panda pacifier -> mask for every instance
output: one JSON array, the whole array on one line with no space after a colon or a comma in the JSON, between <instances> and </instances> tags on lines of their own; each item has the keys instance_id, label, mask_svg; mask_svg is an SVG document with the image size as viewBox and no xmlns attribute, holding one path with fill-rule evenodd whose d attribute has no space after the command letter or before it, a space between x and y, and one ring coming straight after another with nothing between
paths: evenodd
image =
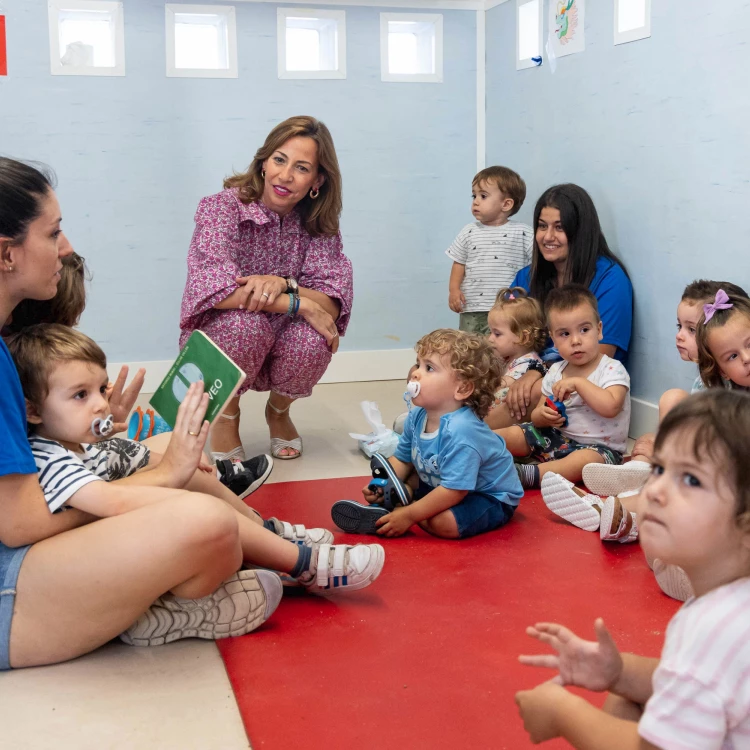
<instances>
[{"instance_id":1,"label":"panda pacifier","mask_svg":"<svg viewBox=\"0 0 750 750\"><path fill-rule=\"evenodd\" d=\"M97 437L105 437L112 433L114 426L114 419L112 414L110 414L103 419L101 418L97 418L92 421L91 428L91 432Z\"/></svg>"},{"instance_id":2,"label":"panda pacifier","mask_svg":"<svg viewBox=\"0 0 750 750\"><path fill-rule=\"evenodd\" d=\"M417 381L410 381L407 385L407 389L403 396L404 400L407 404L410 410L412 399L419 395L421 384Z\"/></svg>"}]
</instances>

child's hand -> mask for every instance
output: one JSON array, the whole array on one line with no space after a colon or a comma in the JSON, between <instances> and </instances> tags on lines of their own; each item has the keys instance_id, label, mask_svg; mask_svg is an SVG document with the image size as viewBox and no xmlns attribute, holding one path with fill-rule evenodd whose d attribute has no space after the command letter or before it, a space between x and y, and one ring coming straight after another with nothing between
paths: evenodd
<instances>
[{"instance_id":1,"label":"child's hand","mask_svg":"<svg viewBox=\"0 0 750 750\"><path fill-rule=\"evenodd\" d=\"M377 520L376 524L379 528L377 533L382 536L393 537L402 535L408 531L414 523L408 507L400 507L395 509L390 513Z\"/></svg>"},{"instance_id":2,"label":"child's hand","mask_svg":"<svg viewBox=\"0 0 750 750\"><path fill-rule=\"evenodd\" d=\"M461 313L466 303L465 295L459 290L449 292L449 306L452 311L457 313Z\"/></svg>"},{"instance_id":3,"label":"child's hand","mask_svg":"<svg viewBox=\"0 0 750 750\"><path fill-rule=\"evenodd\" d=\"M198 466L198 470L203 471L201 472L213 474L215 473L215 466L210 464L206 462L205 458L201 458L201 460Z\"/></svg>"},{"instance_id":4,"label":"child's hand","mask_svg":"<svg viewBox=\"0 0 750 750\"><path fill-rule=\"evenodd\" d=\"M200 381L191 385L178 410L176 420L169 444L157 470L168 472L171 487L180 488L185 486L203 460L202 452L208 436L209 424L204 418L208 404L208 394L204 392L204 383Z\"/></svg>"},{"instance_id":5,"label":"child's hand","mask_svg":"<svg viewBox=\"0 0 750 750\"><path fill-rule=\"evenodd\" d=\"M553 681L563 685L574 685L598 692L610 690L620 677L623 667L623 661L615 643L605 626L603 621L600 617L594 624L597 641L585 641L566 628L557 624L541 623L526 629L528 635L550 646L558 654L534 655L521 655L518 660L525 665L556 669L560 672Z\"/></svg>"},{"instance_id":6,"label":"child's hand","mask_svg":"<svg viewBox=\"0 0 750 750\"><path fill-rule=\"evenodd\" d=\"M128 431L127 421L130 413L144 383L146 370L140 367L127 389L125 385L129 370L128 366L122 366L114 384L108 383L106 391L106 396L109 402L109 408L115 423L111 435Z\"/></svg>"},{"instance_id":7,"label":"child's hand","mask_svg":"<svg viewBox=\"0 0 750 750\"><path fill-rule=\"evenodd\" d=\"M515 696L515 701L519 709L519 713L524 723L524 728L528 733L532 743L537 744L558 737L557 719L558 713L563 707L565 701L569 696L566 690L552 681L548 681L531 690L518 692Z\"/></svg>"},{"instance_id":8,"label":"child's hand","mask_svg":"<svg viewBox=\"0 0 750 750\"><path fill-rule=\"evenodd\" d=\"M362 488L363 499L369 504L374 504L382 502L383 498L382 492L378 493L371 490L369 483Z\"/></svg>"},{"instance_id":9,"label":"child's hand","mask_svg":"<svg viewBox=\"0 0 750 750\"><path fill-rule=\"evenodd\" d=\"M556 382L552 388L553 400L564 402L570 394L577 392L577 378L566 378Z\"/></svg>"},{"instance_id":10,"label":"child's hand","mask_svg":"<svg viewBox=\"0 0 750 750\"><path fill-rule=\"evenodd\" d=\"M564 425L565 419L555 410L544 404L536 407L532 414L532 423L537 427L553 427L558 429Z\"/></svg>"}]
</instances>

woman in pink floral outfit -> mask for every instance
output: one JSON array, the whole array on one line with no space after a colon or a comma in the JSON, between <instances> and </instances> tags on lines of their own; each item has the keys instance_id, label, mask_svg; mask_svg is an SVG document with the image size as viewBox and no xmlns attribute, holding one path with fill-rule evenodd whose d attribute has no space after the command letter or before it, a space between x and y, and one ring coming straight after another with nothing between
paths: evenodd
<instances>
[{"instance_id":1,"label":"woman in pink floral outfit","mask_svg":"<svg viewBox=\"0 0 750 750\"><path fill-rule=\"evenodd\" d=\"M216 458L245 458L239 434L239 397L245 390L270 391L266 412L274 458L291 459L301 456L302 442L290 418L289 409L295 399L308 396L325 371L348 325L353 297L351 261L343 254L339 220L342 204L340 170L330 133L324 124L307 116L290 118L273 129L246 172L226 179L223 192L202 199L195 215L196 226L188 255L188 275L182 302L180 346L184 344L193 330L202 330L246 372L248 377L213 428L212 445Z\"/></svg>"}]
</instances>

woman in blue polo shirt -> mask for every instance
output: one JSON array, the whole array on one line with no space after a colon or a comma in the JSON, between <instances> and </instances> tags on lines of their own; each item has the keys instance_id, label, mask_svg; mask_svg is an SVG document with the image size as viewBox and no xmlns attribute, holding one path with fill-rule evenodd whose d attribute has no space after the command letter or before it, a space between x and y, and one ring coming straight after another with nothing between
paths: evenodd
<instances>
[{"instance_id":1,"label":"woman in blue polo shirt","mask_svg":"<svg viewBox=\"0 0 750 750\"><path fill-rule=\"evenodd\" d=\"M626 359L632 332L633 295L631 282L623 266L607 245L593 201L585 190L575 184L562 184L547 189L537 202L534 213L535 237L531 264L518 272L512 284L523 288L543 305L550 290L568 283L578 283L588 287L596 297L603 326L603 337L600 348L603 353L621 361ZM536 403L539 397L541 373L531 371L513 384L505 400L511 413L517 419L522 419L530 403ZM551 347L541 355L548 362L559 360L559 354Z\"/></svg>"}]
</instances>

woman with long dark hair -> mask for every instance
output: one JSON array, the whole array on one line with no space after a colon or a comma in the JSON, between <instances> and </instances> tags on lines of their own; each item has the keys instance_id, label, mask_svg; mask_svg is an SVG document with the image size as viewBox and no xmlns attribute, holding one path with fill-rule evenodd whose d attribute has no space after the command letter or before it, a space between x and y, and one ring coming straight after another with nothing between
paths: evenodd
<instances>
[{"instance_id":1,"label":"woman with long dark hair","mask_svg":"<svg viewBox=\"0 0 750 750\"><path fill-rule=\"evenodd\" d=\"M548 188L538 200L534 212L534 224L535 234L531 264L518 272L512 285L525 289L543 305L550 290L568 283L577 283L588 287L596 298L603 327L603 337L600 348L603 353L621 361L626 358L630 343L632 327L633 295L631 282L622 264L609 247L603 234L596 209L590 195L582 188L573 184L562 184ZM509 391L506 400L511 415L518 419L524 418L529 403L535 403L533 388L541 378L541 373L531 371L515 382ZM548 348L542 355L546 361L554 361L560 357L554 348Z\"/></svg>"}]
</instances>

